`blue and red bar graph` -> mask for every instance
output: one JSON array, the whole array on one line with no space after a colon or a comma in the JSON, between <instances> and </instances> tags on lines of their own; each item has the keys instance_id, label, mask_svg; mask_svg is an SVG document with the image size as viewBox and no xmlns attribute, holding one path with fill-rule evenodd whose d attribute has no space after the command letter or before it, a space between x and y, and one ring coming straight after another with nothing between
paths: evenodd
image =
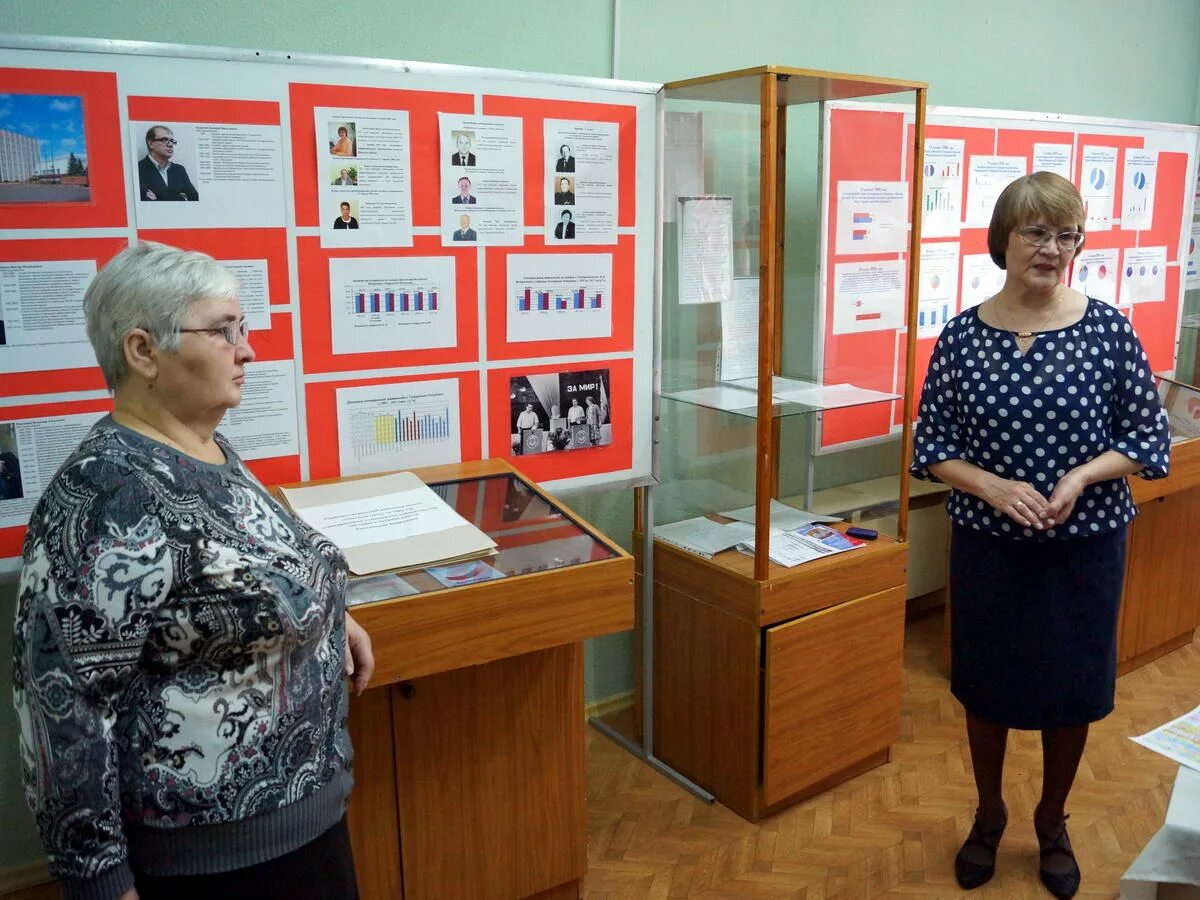
<instances>
[{"instance_id":1,"label":"blue and red bar graph","mask_svg":"<svg viewBox=\"0 0 1200 900\"><path fill-rule=\"evenodd\" d=\"M354 297L354 310L355 314L378 313L388 313L435 312L439 310L439 297L437 291L396 292L389 291L385 292L357 292Z\"/></svg>"},{"instance_id":2,"label":"blue and red bar graph","mask_svg":"<svg viewBox=\"0 0 1200 900\"><path fill-rule=\"evenodd\" d=\"M557 310L564 311L603 308L603 296L600 291L589 296L583 288L566 293L526 290L516 296L516 308L518 312L544 311Z\"/></svg>"}]
</instances>

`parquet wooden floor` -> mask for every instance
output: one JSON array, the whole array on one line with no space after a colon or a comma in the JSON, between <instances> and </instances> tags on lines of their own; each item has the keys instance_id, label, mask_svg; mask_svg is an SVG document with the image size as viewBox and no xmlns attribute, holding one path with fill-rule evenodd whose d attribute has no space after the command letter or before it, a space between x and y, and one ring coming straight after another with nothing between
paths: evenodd
<instances>
[{"instance_id":1,"label":"parquet wooden floor","mask_svg":"<svg viewBox=\"0 0 1200 900\"><path fill-rule=\"evenodd\" d=\"M903 900L968 896L954 882L952 860L972 821L975 799L962 709L950 695L942 661L942 622L939 614L908 623L901 734L889 763L754 826L718 804L709 807L593 730L589 732L589 869L583 895L590 900L625 898L803 898L807 900ZM1128 740L1200 704L1200 641L1196 641L1118 680L1115 712L1093 728L1068 807L1070 834L1084 875L1079 898L1116 897L1120 877L1163 820L1177 765ZM1011 819L1000 849L996 874L991 883L968 894L973 898L1048 898L1037 877L1037 846L1031 818L1040 788L1040 743L1036 733L1011 732L1005 774L1005 795Z\"/></svg>"}]
</instances>

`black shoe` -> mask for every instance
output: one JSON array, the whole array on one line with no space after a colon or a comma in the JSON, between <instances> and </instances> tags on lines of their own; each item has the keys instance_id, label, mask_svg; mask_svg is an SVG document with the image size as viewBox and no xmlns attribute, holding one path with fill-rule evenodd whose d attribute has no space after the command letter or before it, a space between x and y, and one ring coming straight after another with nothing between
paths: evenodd
<instances>
[{"instance_id":1,"label":"black shoe","mask_svg":"<svg viewBox=\"0 0 1200 900\"><path fill-rule=\"evenodd\" d=\"M998 846L1007 824L1007 809L1003 821L998 828L986 830L979 825L979 812L977 809L975 820L968 836L955 858L955 875L958 883L964 890L970 890L981 886L991 879L994 873ZM965 851L972 847L979 847L991 853L991 862L986 864L975 862L966 858Z\"/></svg>"},{"instance_id":2,"label":"black shoe","mask_svg":"<svg viewBox=\"0 0 1200 900\"><path fill-rule=\"evenodd\" d=\"M1039 871L1039 877L1045 887L1059 900L1068 900L1074 896L1080 887L1081 874L1067 834L1066 821L1069 816L1064 817L1055 834L1043 833L1037 826L1035 820L1035 832L1039 843L1041 864ZM1068 858L1073 866L1066 872L1049 872L1045 865L1048 859L1056 855Z\"/></svg>"}]
</instances>

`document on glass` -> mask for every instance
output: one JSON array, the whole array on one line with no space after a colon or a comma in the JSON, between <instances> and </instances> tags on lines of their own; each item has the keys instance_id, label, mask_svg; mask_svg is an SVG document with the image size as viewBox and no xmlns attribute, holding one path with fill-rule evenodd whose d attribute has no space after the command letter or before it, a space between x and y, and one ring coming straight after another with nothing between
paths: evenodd
<instances>
[{"instance_id":1,"label":"document on glass","mask_svg":"<svg viewBox=\"0 0 1200 900\"><path fill-rule=\"evenodd\" d=\"M748 524L740 521L726 524L719 523L705 517L696 517L674 523L658 526L654 530L655 538L706 558L712 558L715 554L726 550L747 539L753 539L754 528L752 523Z\"/></svg>"},{"instance_id":2,"label":"document on glass","mask_svg":"<svg viewBox=\"0 0 1200 900\"><path fill-rule=\"evenodd\" d=\"M790 506L772 498L770 505L770 527L785 531L791 531L804 525L815 523L826 523L840 521L837 517L816 514ZM751 524L755 522L756 509L754 504L737 509L719 512L720 516Z\"/></svg>"},{"instance_id":3,"label":"document on glass","mask_svg":"<svg viewBox=\"0 0 1200 900\"><path fill-rule=\"evenodd\" d=\"M1200 771L1200 706L1184 715L1165 724L1143 735L1130 737L1132 740L1185 766Z\"/></svg>"},{"instance_id":4,"label":"document on glass","mask_svg":"<svg viewBox=\"0 0 1200 900\"><path fill-rule=\"evenodd\" d=\"M728 301L732 295L733 277L732 254L733 250L732 197L724 196L679 197L678 276L678 303L684 304L722 303Z\"/></svg>"},{"instance_id":5,"label":"document on glass","mask_svg":"<svg viewBox=\"0 0 1200 900\"><path fill-rule=\"evenodd\" d=\"M455 561L485 554L495 548L495 542L460 515L411 472L402 472L385 476L281 490L288 503L304 520L331 540L345 554L351 573L366 574L391 569L406 569L438 562Z\"/></svg>"},{"instance_id":6,"label":"document on glass","mask_svg":"<svg viewBox=\"0 0 1200 900\"><path fill-rule=\"evenodd\" d=\"M779 531L772 529L770 534L768 555L771 561L779 565L790 568L805 562L823 558L835 551L825 549L801 539L792 533ZM736 548L749 555L753 555L755 550L755 541L751 539L738 544Z\"/></svg>"},{"instance_id":7,"label":"document on glass","mask_svg":"<svg viewBox=\"0 0 1200 900\"><path fill-rule=\"evenodd\" d=\"M757 394L739 388L718 385L681 391L663 393L664 397L700 406L732 412L738 412L754 418L757 410Z\"/></svg>"}]
</instances>

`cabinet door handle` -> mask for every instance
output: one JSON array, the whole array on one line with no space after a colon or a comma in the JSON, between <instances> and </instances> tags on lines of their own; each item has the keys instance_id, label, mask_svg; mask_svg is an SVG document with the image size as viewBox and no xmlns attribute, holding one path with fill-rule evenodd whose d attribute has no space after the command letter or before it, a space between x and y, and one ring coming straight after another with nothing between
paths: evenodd
<instances>
[{"instance_id":1,"label":"cabinet door handle","mask_svg":"<svg viewBox=\"0 0 1200 900\"><path fill-rule=\"evenodd\" d=\"M415 686L409 682L402 682L399 687L401 696L406 700L410 700L415 696L416 692Z\"/></svg>"}]
</instances>

